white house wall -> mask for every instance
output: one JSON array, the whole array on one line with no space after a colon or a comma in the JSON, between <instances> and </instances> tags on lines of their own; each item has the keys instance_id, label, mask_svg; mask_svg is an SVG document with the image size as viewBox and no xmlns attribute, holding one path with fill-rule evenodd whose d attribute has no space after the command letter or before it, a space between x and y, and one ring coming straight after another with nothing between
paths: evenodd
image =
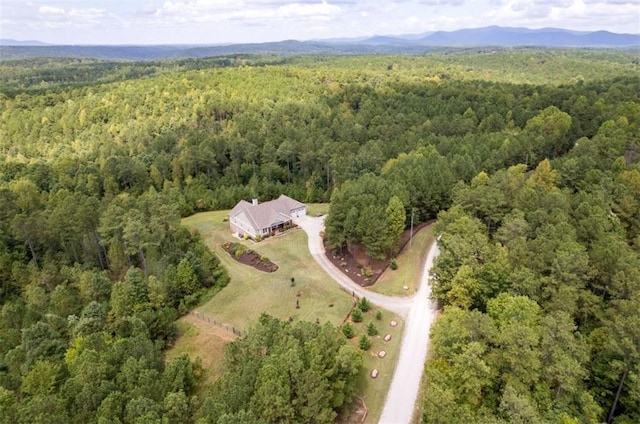
<instances>
[{"instance_id":1,"label":"white house wall","mask_svg":"<svg viewBox=\"0 0 640 424\"><path fill-rule=\"evenodd\" d=\"M307 206L299 202L282 195L279 199L270 202L274 203L268 206L270 210L263 210L267 202L259 206L250 204L246 201L242 201L232 209L233 216L229 217L231 230L236 233L249 235L254 239L259 236L265 236L272 233L272 228L282 224L291 223L293 218L301 217L307 215ZM260 215L252 217L248 216L261 206L263 208L256 212ZM254 225L261 225L266 226L263 228L255 228ZM271 223L264 222L270 220Z\"/></svg>"},{"instance_id":2,"label":"white house wall","mask_svg":"<svg viewBox=\"0 0 640 424\"><path fill-rule=\"evenodd\" d=\"M235 227L234 230L239 233L248 234L254 238L257 236L256 231L251 225L248 220L245 213L242 212L231 218L230 219L231 224Z\"/></svg>"},{"instance_id":3,"label":"white house wall","mask_svg":"<svg viewBox=\"0 0 640 424\"><path fill-rule=\"evenodd\" d=\"M306 206L304 206L299 208L291 210L291 216L295 218L296 217L305 216L307 212L306 210Z\"/></svg>"}]
</instances>

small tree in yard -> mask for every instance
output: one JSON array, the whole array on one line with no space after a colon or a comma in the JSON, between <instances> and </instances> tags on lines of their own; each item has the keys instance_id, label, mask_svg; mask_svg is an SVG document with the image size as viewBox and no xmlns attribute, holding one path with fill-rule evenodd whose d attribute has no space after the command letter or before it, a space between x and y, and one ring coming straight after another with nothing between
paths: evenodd
<instances>
[{"instance_id":1,"label":"small tree in yard","mask_svg":"<svg viewBox=\"0 0 640 424\"><path fill-rule=\"evenodd\" d=\"M353 309L351 313L351 317L353 322L362 322L363 317L362 316L362 310L359 308L357 307Z\"/></svg>"},{"instance_id":2,"label":"small tree in yard","mask_svg":"<svg viewBox=\"0 0 640 424\"><path fill-rule=\"evenodd\" d=\"M370 310L371 306L370 303L366 297L363 297L358 303L358 307L362 312L366 312Z\"/></svg>"},{"instance_id":3,"label":"small tree in yard","mask_svg":"<svg viewBox=\"0 0 640 424\"><path fill-rule=\"evenodd\" d=\"M359 340L359 346L361 350L366 351L370 349L372 344L371 340L366 335L362 335Z\"/></svg>"},{"instance_id":4,"label":"small tree in yard","mask_svg":"<svg viewBox=\"0 0 640 424\"><path fill-rule=\"evenodd\" d=\"M353 325L347 322L342 327L342 331L344 336L348 339L350 339L354 337L355 333Z\"/></svg>"},{"instance_id":5,"label":"small tree in yard","mask_svg":"<svg viewBox=\"0 0 640 424\"><path fill-rule=\"evenodd\" d=\"M375 316L377 320L381 320L382 318L382 312L379 310L378 310L375 315Z\"/></svg>"},{"instance_id":6,"label":"small tree in yard","mask_svg":"<svg viewBox=\"0 0 640 424\"><path fill-rule=\"evenodd\" d=\"M396 259L394 258L392 259L391 260L389 265L391 269L392 270L396 270L398 269L398 265Z\"/></svg>"},{"instance_id":7,"label":"small tree in yard","mask_svg":"<svg viewBox=\"0 0 640 424\"><path fill-rule=\"evenodd\" d=\"M375 326L373 322L370 322L367 326L367 334L370 336L374 336L378 334L378 330L376 326Z\"/></svg>"},{"instance_id":8,"label":"small tree in yard","mask_svg":"<svg viewBox=\"0 0 640 424\"><path fill-rule=\"evenodd\" d=\"M295 278L293 277L291 277L291 287L294 287L295 285Z\"/></svg>"}]
</instances>

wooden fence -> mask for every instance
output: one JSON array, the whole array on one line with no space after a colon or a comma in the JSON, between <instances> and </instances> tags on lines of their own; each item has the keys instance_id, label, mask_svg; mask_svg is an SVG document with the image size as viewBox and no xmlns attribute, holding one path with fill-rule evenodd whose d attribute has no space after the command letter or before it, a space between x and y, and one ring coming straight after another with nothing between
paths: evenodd
<instances>
[{"instance_id":1,"label":"wooden fence","mask_svg":"<svg viewBox=\"0 0 640 424\"><path fill-rule=\"evenodd\" d=\"M237 337L242 337L245 335L242 331L238 329L233 326L219 322L212 318L198 311L190 311L189 314L209 324L217 327Z\"/></svg>"}]
</instances>

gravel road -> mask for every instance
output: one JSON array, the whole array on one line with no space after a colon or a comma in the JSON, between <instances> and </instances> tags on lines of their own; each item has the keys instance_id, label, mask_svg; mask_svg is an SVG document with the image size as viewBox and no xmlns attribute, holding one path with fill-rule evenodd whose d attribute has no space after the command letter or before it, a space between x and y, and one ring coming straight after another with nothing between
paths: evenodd
<instances>
[{"instance_id":1,"label":"gravel road","mask_svg":"<svg viewBox=\"0 0 640 424\"><path fill-rule=\"evenodd\" d=\"M347 277L326 258L320 233L324 230L324 217L318 218L306 216L294 219L296 223L307 233L309 250L316 262L345 290L360 297L366 296L372 303L403 316L406 321L401 347L400 355L379 423L384 424L409 424L412 420L429 343L429 330L437 311L430 299L429 271L439 251L436 243L432 244L426 258L418 291L413 297L391 297L368 291L355 283Z\"/></svg>"},{"instance_id":2,"label":"gravel road","mask_svg":"<svg viewBox=\"0 0 640 424\"><path fill-rule=\"evenodd\" d=\"M416 296L414 296L405 328L400 354L392 382L386 399L385 404L379 423L384 424L408 424L412 422L412 417L414 412L429 345L430 327L436 316L436 308L430 299L431 287L429 283L429 271L433 265L433 261L439 253L437 243L433 243L430 249L424 264L420 287Z\"/></svg>"}]
</instances>

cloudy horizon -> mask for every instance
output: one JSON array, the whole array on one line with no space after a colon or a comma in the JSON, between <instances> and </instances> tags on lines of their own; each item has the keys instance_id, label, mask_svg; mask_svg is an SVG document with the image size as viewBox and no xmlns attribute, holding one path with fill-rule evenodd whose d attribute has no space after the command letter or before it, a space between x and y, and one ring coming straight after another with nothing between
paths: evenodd
<instances>
[{"instance_id":1,"label":"cloudy horizon","mask_svg":"<svg viewBox=\"0 0 640 424\"><path fill-rule=\"evenodd\" d=\"M302 40L409 34L483 27L493 25L514 27L543 28L553 27L581 31L607 30L611 32L639 34L640 30L640 0L529 0L511 1L489 0L410 0L394 1L372 0L181 0L164 1L143 0L2 0L0 7L0 39L35 40L53 44L216 44L279 41L290 39Z\"/></svg>"}]
</instances>

